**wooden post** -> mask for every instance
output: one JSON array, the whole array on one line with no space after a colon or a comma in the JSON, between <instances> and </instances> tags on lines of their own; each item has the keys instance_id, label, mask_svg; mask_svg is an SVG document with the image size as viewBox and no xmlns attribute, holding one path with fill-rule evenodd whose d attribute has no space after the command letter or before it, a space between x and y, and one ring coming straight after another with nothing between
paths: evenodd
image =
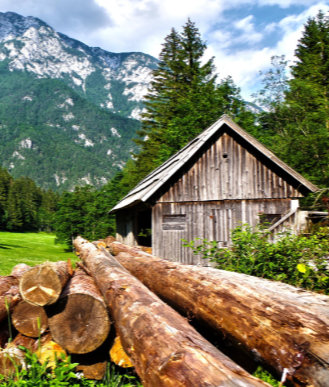
<instances>
[{"instance_id":1,"label":"wooden post","mask_svg":"<svg viewBox=\"0 0 329 387\"><path fill-rule=\"evenodd\" d=\"M74 246L80 252L80 257L94 278L106 301L115 324L116 330L120 337L124 349L130 358L145 387L177 387L188 386L192 387L221 386L263 386L267 384L251 376L214 347L192 328L184 318L163 302L120 265L104 248L98 249L92 244L79 237L74 240Z\"/></svg>"},{"instance_id":2,"label":"wooden post","mask_svg":"<svg viewBox=\"0 0 329 387\"><path fill-rule=\"evenodd\" d=\"M325 386L329 381L329 297L300 289L278 282L222 270L180 264L154 257L135 248L131 248L118 242L114 242L109 245L117 254L118 261L147 286L171 304L213 327L237 344L241 345L275 369L279 375L285 373L287 377L296 381L316 386Z\"/></svg>"}]
</instances>

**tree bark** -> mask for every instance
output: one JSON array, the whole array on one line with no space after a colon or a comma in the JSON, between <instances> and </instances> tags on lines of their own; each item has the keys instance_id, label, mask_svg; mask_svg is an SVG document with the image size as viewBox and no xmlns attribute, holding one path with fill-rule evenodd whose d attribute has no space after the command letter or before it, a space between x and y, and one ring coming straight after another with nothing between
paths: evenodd
<instances>
[{"instance_id":1,"label":"tree bark","mask_svg":"<svg viewBox=\"0 0 329 387\"><path fill-rule=\"evenodd\" d=\"M44 333L48 327L48 320L47 315L43 307L35 305L30 304L22 300L14 307L12 315L12 322L17 331L27 336L32 337L37 337Z\"/></svg>"},{"instance_id":2,"label":"tree bark","mask_svg":"<svg viewBox=\"0 0 329 387\"><path fill-rule=\"evenodd\" d=\"M8 314L8 310L12 311L15 305L21 300L21 296L20 296L18 284L19 284L19 279L30 267L24 264L17 264L12 270L11 275L7 276L0 277L0 322L6 318Z\"/></svg>"},{"instance_id":3,"label":"tree bark","mask_svg":"<svg viewBox=\"0 0 329 387\"><path fill-rule=\"evenodd\" d=\"M13 267L11 274L11 276L13 276L19 279L25 272L31 268L29 265L22 263L20 263Z\"/></svg>"},{"instance_id":4,"label":"tree bark","mask_svg":"<svg viewBox=\"0 0 329 387\"><path fill-rule=\"evenodd\" d=\"M74 245L79 252L82 260L92 274L108 305L115 323L116 331L119 335L124 349L130 358L145 387L218 386L262 386L267 384L253 377L233 362L208 342L191 327L184 318L163 302L158 297L132 276L102 247L100 251L92 244L79 237L74 240Z\"/></svg>"},{"instance_id":5,"label":"tree bark","mask_svg":"<svg viewBox=\"0 0 329 387\"><path fill-rule=\"evenodd\" d=\"M106 305L100 292L97 288L93 279L81 269L77 269L65 288L58 302L51 307L47 308L50 331L54 340L70 353L81 354L87 353L93 351L101 345L107 337L110 329L110 322Z\"/></svg>"},{"instance_id":6,"label":"tree bark","mask_svg":"<svg viewBox=\"0 0 329 387\"><path fill-rule=\"evenodd\" d=\"M63 288L70 277L70 266L67 262L61 261L56 262L48 262L34 267L24 273L20 279L19 284L19 290L24 300L29 303L34 305L43 306L52 304L56 302Z\"/></svg>"},{"instance_id":7,"label":"tree bark","mask_svg":"<svg viewBox=\"0 0 329 387\"><path fill-rule=\"evenodd\" d=\"M278 282L221 270L180 264L154 257L135 248L130 248L118 242L112 242L110 248L118 254L117 260L147 286L172 305L205 322L261 358L266 363L277 370L278 374L286 373L288 377L296 381L316 386L326 386L329 379L329 297L300 289Z\"/></svg>"}]
</instances>

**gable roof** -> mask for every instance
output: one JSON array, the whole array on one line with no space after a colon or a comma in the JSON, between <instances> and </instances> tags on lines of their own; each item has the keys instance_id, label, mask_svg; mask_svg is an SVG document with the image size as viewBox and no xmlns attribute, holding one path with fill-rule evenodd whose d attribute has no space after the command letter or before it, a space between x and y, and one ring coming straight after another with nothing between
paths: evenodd
<instances>
[{"instance_id":1,"label":"gable roof","mask_svg":"<svg viewBox=\"0 0 329 387\"><path fill-rule=\"evenodd\" d=\"M299 190L305 193L314 192L318 190L318 188L282 161L257 140L238 125L227 115L222 115L220 119L200 134L194 139L160 166L154 170L147 176L134 188L110 211L111 213L124 208L133 206L139 203L145 203L172 177L202 148L205 143L221 130L227 128L232 134L237 136L265 158L269 162L294 181Z\"/></svg>"}]
</instances>

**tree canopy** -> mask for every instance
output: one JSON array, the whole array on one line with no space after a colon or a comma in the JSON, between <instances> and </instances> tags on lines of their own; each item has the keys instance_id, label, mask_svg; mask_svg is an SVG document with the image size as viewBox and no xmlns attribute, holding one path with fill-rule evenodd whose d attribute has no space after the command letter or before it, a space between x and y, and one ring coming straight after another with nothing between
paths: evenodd
<instances>
[{"instance_id":1,"label":"tree canopy","mask_svg":"<svg viewBox=\"0 0 329 387\"><path fill-rule=\"evenodd\" d=\"M308 20L304 28L303 34L295 51L296 61L291 67L291 78L283 81L283 99L272 99L273 102L270 107L270 111L263 114L260 121L264 130L274 137L267 142L278 155L292 167L316 184L323 187L329 187L329 107L328 103L329 91L329 21L321 11L317 16ZM279 72L272 79L279 80ZM275 89L271 89L273 98ZM281 77L283 69L281 65Z\"/></svg>"},{"instance_id":2,"label":"tree canopy","mask_svg":"<svg viewBox=\"0 0 329 387\"><path fill-rule=\"evenodd\" d=\"M200 33L193 22L189 18L179 34L174 28L165 39L160 56L159 66L153 73L153 79L145 102L146 110L142 120L142 129L138 132L140 137L137 141L141 151L135 155L134 165L129 164L129 175L135 176L131 181L131 187L148 173L162 163L215 121L224 113L230 113L238 121L244 121L248 127L253 122L251 118L252 114L246 110L238 90L230 77L218 82L213 59L205 60L206 43L202 41Z\"/></svg>"}]
</instances>

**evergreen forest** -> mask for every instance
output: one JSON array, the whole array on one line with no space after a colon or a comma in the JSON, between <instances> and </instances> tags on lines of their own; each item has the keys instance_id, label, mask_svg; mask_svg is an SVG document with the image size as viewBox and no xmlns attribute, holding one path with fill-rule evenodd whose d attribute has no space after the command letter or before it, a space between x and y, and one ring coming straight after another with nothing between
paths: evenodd
<instances>
[{"instance_id":1,"label":"evergreen forest","mask_svg":"<svg viewBox=\"0 0 329 387\"><path fill-rule=\"evenodd\" d=\"M88 185L66 192L58 193L38 187L34 181L25 177L13 178L6 169L0 168L0 230L15 231L55 231L58 240L70 244L73 238L79 234L88 239L95 240L115 233L115 222L107 212L137 183L225 113L230 115L237 123L273 151L277 156L320 188L315 198L308 199L307 205L326 202L319 200L321 196L328 196L329 186L329 21L320 10L317 16L308 20L295 51L296 61L289 65L284 57L273 57L271 70L261 75L263 88L256 94L254 103L261 107L258 112L253 112L241 97L239 88L231 78L219 79L212 59L204 61L206 46L195 23L188 19L181 31L171 30L164 40L158 66L153 72L153 80L145 100L145 108L137 138L132 146L133 156L111 181L99 188Z\"/></svg>"}]
</instances>

